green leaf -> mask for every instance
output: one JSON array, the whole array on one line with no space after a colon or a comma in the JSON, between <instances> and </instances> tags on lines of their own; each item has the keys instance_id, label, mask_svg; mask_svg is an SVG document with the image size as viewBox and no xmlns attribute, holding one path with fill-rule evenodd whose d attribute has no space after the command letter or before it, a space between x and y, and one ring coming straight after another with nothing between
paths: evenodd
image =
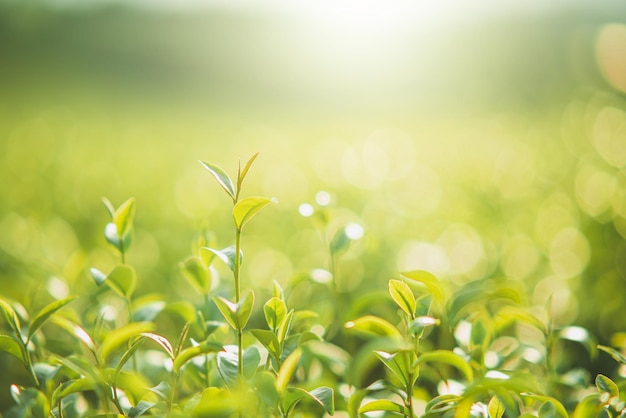
<instances>
[{"instance_id":1,"label":"green leaf","mask_svg":"<svg viewBox=\"0 0 626 418\"><path fill-rule=\"evenodd\" d=\"M426 328L431 326L440 325L440 320L436 318L428 316L420 316L409 322L408 327L409 333L413 335L417 335Z\"/></svg>"},{"instance_id":2,"label":"green leaf","mask_svg":"<svg viewBox=\"0 0 626 418\"><path fill-rule=\"evenodd\" d=\"M237 401L229 390L213 387L209 387L203 391L201 398L198 404L194 409L192 415L193 418L231 418L237 409Z\"/></svg>"},{"instance_id":3,"label":"green leaf","mask_svg":"<svg viewBox=\"0 0 626 418\"><path fill-rule=\"evenodd\" d=\"M402 281L393 279L388 281L388 286L389 292L393 301L397 304L399 308L412 318L414 315L416 307L416 301L412 291L406 283Z\"/></svg>"},{"instance_id":4,"label":"green leaf","mask_svg":"<svg viewBox=\"0 0 626 418\"><path fill-rule=\"evenodd\" d=\"M277 407L279 400L279 396L275 384L276 377L271 373L267 371L261 371L254 376L253 385L255 391L262 402L272 409Z\"/></svg>"},{"instance_id":5,"label":"green leaf","mask_svg":"<svg viewBox=\"0 0 626 418\"><path fill-rule=\"evenodd\" d=\"M238 303L234 303L220 296L215 296L213 299L216 305L228 323L236 330L240 330L244 329L250 317L254 302L254 294L251 290L247 290L240 299Z\"/></svg>"},{"instance_id":6,"label":"green leaf","mask_svg":"<svg viewBox=\"0 0 626 418\"><path fill-rule=\"evenodd\" d=\"M290 310L287 314L283 319L278 328L277 333L277 337L280 343L283 344L291 328L293 320L294 314L294 310Z\"/></svg>"},{"instance_id":7,"label":"green leaf","mask_svg":"<svg viewBox=\"0 0 626 418\"><path fill-rule=\"evenodd\" d=\"M230 197L234 200L236 199L236 194L234 185L232 181L228 175L223 169L216 165L208 162L200 161L203 167L207 169L214 177L223 189L227 192Z\"/></svg>"},{"instance_id":8,"label":"green leaf","mask_svg":"<svg viewBox=\"0 0 626 418\"><path fill-rule=\"evenodd\" d=\"M156 405L156 403L144 401L142 400L135 406L129 409L128 413L127 414L129 418L134 418L139 417Z\"/></svg>"},{"instance_id":9,"label":"green leaf","mask_svg":"<svg viewBox=\"0 0 626 418\"><path fill-rule=\"evenodd\" d=\"M597 389L601 392L608 393L611 398L619 396L619 390L617 384L610 379L606 376L599 373L596 377L595 382Z\"/></svg>"},{"instance_id":10,"label":"green leaf","mask_svg":"<svg viewBox=\"0 0 626 418\"><path fill-rule=\"evenodd\" d=\"M151 339L164 349L171 359L175 358L172 345L168 339L160 335L153 333L142 333L141 336Z\"/></svg>"},{"instance_id":11,"label":"green leaf","mask_svg":"<svg viewBox=\"0 0 626 418\"><path fill-rule=\"evenodd\" d=\"M239 380L238 371L238 347L234 345L224 346L224 351L220 351L217 355L217 364L220 375L227 385L232 388L237 386ZM261 358L260 353L255 346L251 346L243 351L243 370L244 378L249 380L253 378L259 365Z\"/></svg>"},{"instance_id":12,"label":"green leaf","mask_svg":"<svg viewBox=\"0 0 626 418\"><path fill-rule=\"evenodd\" d=\"M530 393L521 393L522 396L544 403L540 409L539 417L545 417L568 418L569 416L566 409L561 402L554 398L549 396L541 395ZM553 407L545 406L546 402L552 404ZM541 410L545 407L543 412L547 415L541 415Z\"/></svg>"},{"instance_id":13,"label":"green leaf","mask_svg":"<svg viewBox=\"0 0 626 418\"><path fill-rule=\"evenodd\" d=\"M277 374L276 383L276 387L279 394L283 393L295 371L298 365L302 352L301 348L297 348L284 360Z\"/></svg>"},{"instance_id":14,"label":"green leaf","mask_svg":"<svg viewBox=\"0 0 626 418\"><path fill-rule=\"evenodd\" d=\"M331 240L330 245L329 244L331 254L338 255L346 251L349 247L351 240L346 233L345 228L340 228L335 234Z\"/></svg>"},{"instance_id":15,"label":"green leaf","mask_svg":"<svg viewBox=\"0 0 626 418\"><path fill-rule=\"evenodd\" d=\"M420 283L424 285L438 302L443 302L445 299L445 292L442 283L432 274L426 271L420 270L413 271L401 273L404 277Z\"/></svg>"},{"instance_id":16,"label":"green leaf","mask_svg":"<svg viewBox=\"0 0 626 418\"><path fill-rule=\"evenodd\" d=\"M202 261L199 257L190 257L179 265L183 274L183 275L194 288L200 293L205 294L209 292L211 288L211 273L209 269L205 267Z\"/></svg>"},{"instance_id":17,"label":"green leaf","mask_svg":"<svg viewBox=\"0 0 626 418\"><path fill-rule=\"evenodd\" d=\"M95 268L90 268L89 271L97 286L100 286L105 283L106 279L106 274Z\"/></svg>"},{"instance_id":18,"label":"green leaf","mask_svg":"<svg viewBox=\"0 0 626 418\"><path fill-rule=\"evenodd\" d=\"M280 361L281 353L282 349L277 337L272 331L266 330L251 330L250 332L268 351L273 358Z\"/></svg>"},{"instance_id":19,"label":"green leaf","mask_svg":"<svg viewBox=\"0 0 626 418\"><path fill-rule=\"evenodd\" d=\"M584 328L577 326L569 326L559 330L556 336L561 339L576 342L582 345L593 359L596 355L597 351L596 352L597 345L595 340L591 334Z\"/></svg>"},{"instance_id":20,"label":"green leaf","mask_svg":"<svg viewBox=\"0 0 626 418\"><path fill-rule=\"evenodd\" d=\"M123 264L116 267L107 277L105 283L113 290L121 296L126 298L130 298L134 291L136 286L136 274L134 268L131 266Z\"/></svg>"},{"instance_id":21,"label":"green leaf","mask_svg":"<svg viewBox=\"0 0 626 418\"><path fill-rule=\"evenodd\" d=\"M284 414L288 416L299 402L304 399L310 399L316 402L324 408L325 412L331 415L334 414L334 404L333 389L326 387L321 387L309 392L300 388L287 388L281 398L281 408Z\"/></svg>"},{"instance_id":22,"label":"green leaf","mask_svg":"<svg viewBox=\"0 0 626 418\"><path fill-rule=\"evenodd\" d=\"M544 323L542 322L535 316L529 312L517 306L504 306L499 309L496 315L496 323L499 328L510 323L519 322L529 325L541 331L545 335L547 335L547 329Z\"/></svg>"},{"instance_id":23,"label":"green leaf","mask_svg":"<svg viewBox=\"0 0 626 418\"><path fill-rule=\"evenodd\" d=\"M120 373L121 370L126 363L134 354L145 341L143 338L138 338L134 340L124 352L121 357L115 370L115 376Z\"/></svg>"},{"instance_id":24,"label":"green leaf","mask_svg":"<svg viewBox=\"0 0 626 418\"><path fill-rule=\"evenodd\" d=\"M592 394L587 396L583 400L578 403L571 417L572 418L581 418L598 417L603 408L603 405L600 399L600 394Z\"/></svg>"},{"instance_id":25,"label":"green leaf","mask_svg":"<svg viewBox=\"0 0 626 418\"><path fill-rule=\"evenodd\" d=\"M382 351L375 351L375 355L379 358L388 369L399 378L404 387L408 387L414 384L418 376L417 367L413 365L416 363L417 359L415 352L411 350L400 350L393 354Z\"/></svg>"},{"instance_id":26,"label":"green leaf","mask_svg":"<svg viewBox=\"0 0 626 418\"><path fill-rule=\"evenodd\" d=\"M239 165L238 175L237 188L240 191L244 179L253 163L259 154L259 152L256 152L247 162L245 165L243 171Z\"/></svg>"},{"instance_id":27,"label":"green leaf","mask_svg":"<svg viewBox=\"0 0 626 418\"><path fill-rule=\"evenodd\" d=\"M500 418L504 415L505 409L504 405L502 403L497 396L493 396L489 402L488 407L488 413L490 418Z\"/></svg>"},{"instance_id":28,"label":"green leaf","mask_svg":"<svg viewBox=\"0 0 626 418\"><path fill-rule=\"evenodd\" d=\"M102 197L102 201L110 216L113 219L115 215L115 209L113 205L108 198L104 197Z\"/></svg>"},{"instance_id":29,"label":"green leaf","mask_svg":"<svg viewBox=\"0 0 626 418\"><path fill-rule=\"evenodd\" d=\"M133 238L133 232L132 228L128 229L125 236L123 237L120 236L117 226L114 222L110 222L105 225L104 234L107 241L112 245L121 253L125 252L125 250L129 248L132 242Z\"/></svg>"},{"instance_id":30,"label":"green leaf","mask_svg":"<svg viewBox=\"0 0 626 418\"><path fill-rule=\"evenodd\" d=\"M18 359L23 363L26 364L23 354L22 347L13 337L6 335L0 335L0 350L4 351L12 355Z\"/></svg>"},{"instance_id":31,"label":"green leaf","mask_svg":"<svg viewBox=\"0 0 626 418\"><path fill-rule=\"evenodd\" d=\"M128 235L132 225L135 213L135 198L130 198L123 203L115 212L113 217L113 221L116 227L118 237L123 240Z\"/></svg>"},{"instance_id":32,"label":"green leaf","mask_svg":"<svg viewBox=\"0 0 626 418\"><path fill-rule=\"evenodd\" d=\"M623 355L617 350L608 346L598 345L597 347L598 349L607 353L615 360L620 363L624 365L626 365L626 357Z\"/></svg>"},{"instance_id":33,"label":"green leaf","mask_svg":"<svg viewBox=\"0 0 626 418\"><path fill-rule=\"evenodd\" d=\"M264 314L269 328L273 330L277 330L282 323L286 315L287 311L286 306L284 301L277 297L271 297L264 305Z\"/></svg>"},{"instance_id":34,"label":"green leaf","mask_svg":"<svg viewBox=\"0 0 626 418\"><path fill-rule=\"evenodd\" d=\"M14 309L9 303L2 299L0 299L0 308L2 311L6 321L13 330L17 336L21 336L21 325L18 317Z\"/></svg>"},{"instance_id":35,"label":"green leaf","mask_svg":"<svg viewBox=\"0 0 626 418\"><path fill-rule=\"evenodd\" d=\"M401 333L397 328L387 321L381 318L371 315L367 315L352 321L350 321L345 324L345 329L369 336L378 336L401 337Z\"/></svg>"},{"instance_id":36,"label":"green leaf","mask_svg":"<svg viewBox=\"0 0 626 418\"><path fill-rule=\"evenodd\" d=\"M243 230L243 228L248 221L262 209L274 201L271 199L263 197L251 197L238 201L233 210L233 217L237 230Z\"/></svg>"},{"instance_id":37,"label":"green leaf","mask_svg":"<svg viewBox=\"0 0 626 418\"><path fill-rule=\"evenodd\" d=\"M70 297L60 300L55 301L49 304L39 311L32 320L29 327L28 333L27 340L30 340L32 336L53 314L66 305L78 297L79 296L70 296Z\"/></svg>"},{"instance_id":38,"label":"green leaf","mask_svg":"<svg viewBox=\"0 0 626 418\"><path fill-rule=\"evenodd\" d=\"M184 364L185 364L193 358L202 355L213 352L217 352L222 350L222 346L215 342L209 341L204 341L199 344L182 350L175 358L173 364L173 369L177 374Z\"/></svg>"},{"instance_id":39,"label":"green leaf","mask_svg":"<svg viewBox=\"0 0 626 418\"><path fill-rule=\"evenodd\" d=\"M473 380L473 372L467 360L452 351L446 350L436 350L434 351L426 352L419 356L416 363L419 364L426 362L436 362L448 364L457 368L465 377L470 384Z\"/></svg>"},{"instance_id":40,"label":"green leaf","mask_svg":"<svg viewBox=\"0 0 626 418\"><path fill-rule=\"evenodd\" d=\"M136 337L142 333L150 332L154 330L155 326L152 322L133 322L111 331L106 335L100 347L99 353L103 363L105 363L112 352L132 338Z\"/></svg>"},{"instance_id":41,"label":"green leaf","mask_svg":"<svg viewBox=\"0 0 626 418\"><path fill-rule=\"evenodd\" d=\"M52 395L50 404L53 406L57 405L60 400L65 397L71 394L76 393L94 390L95 388L95 384L93 380L87 377L81 377L81 378L64 382L55 389Z\"/></svg>"},{"instance_id":42,"label":"green leaf","mask_svg":"<svg viewBox=\"0 0 626 418\"><path fill-rule=\"evenodd\" d=\"M234 271L236 262L235 257L235 246L230 246L221 250L217 250L212 248L206 247L202 247L200 251L209 252L216 256L223 262L228 266L231 271ZM240 251L240 266L243 261L243 253L244 252Z\"/></svg>"},{"instance_id":43,"label":"green leaf","mask_svg":"<svg viewBox=\"0 0 626 418\"><path fill-rule=\"evenodd\" d=\"M380 411L385 411L394 413L402 415L406 417L410 415L408 408L404 406L389 400L376 400L365 404L359 408L358 412L361 414L369 412Z\"/></svg>"}]
</instances>

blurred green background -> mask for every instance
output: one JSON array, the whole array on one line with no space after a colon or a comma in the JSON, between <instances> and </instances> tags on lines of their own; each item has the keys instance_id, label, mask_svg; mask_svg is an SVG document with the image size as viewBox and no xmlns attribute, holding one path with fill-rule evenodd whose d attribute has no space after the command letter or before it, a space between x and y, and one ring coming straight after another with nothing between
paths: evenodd
<instances>
[{"instance_id":1,"label":"blurred green background","mask_svg":"<svg viewBox=\"0 0 626 418\"><path fill-rule=\"evenodd\" d=\"M90 294L96 288L85 272L91 265L108 272L118 261L101 234L108 217L100 198L107 196L116 206L133 195L137 201L135 241L127 259L139 271L139 294L154 292L195 300L177 266L190 253L195 235L204 228L214 232L218 249L233 243L229 199L197 161L212 161L234 175L238 161L260 152L243 194L275 196L280 202L253 221L245 235L244 285L268 290L273 279L287 286L292 278L329 265L327 253L312 221L298 214L301 203L314 203L319 190L330 193L331 231L352 221L362 224L366 234L341 261L339 289L354 301L367 291L386 288L386 281L401 271L424 268L456 284L488 277L518 279L527 291L529 305L543 307L551 294L556 324L581 324L607 345L615 332L626 330L625 304L626 277L626 8L621 1L568 0L545 2L401 2L365 1L309 2L23 1L0 1L0 289L3 296L26 301L68 288L71 293ZM301 288L290 303L326 303L308 299L316 290Z\"/></svg>"}]
</instances>

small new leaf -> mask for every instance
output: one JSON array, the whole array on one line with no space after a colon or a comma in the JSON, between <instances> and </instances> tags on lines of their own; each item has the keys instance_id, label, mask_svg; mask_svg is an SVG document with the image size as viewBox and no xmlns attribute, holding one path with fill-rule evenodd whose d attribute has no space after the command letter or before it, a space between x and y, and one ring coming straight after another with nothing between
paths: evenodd
<instances>
[{"instance_id":1,"label":"small new leaf","mask_svg":"<svg viewBox=\"0 0 626 418\"><path fill-rule=\"evenodd\" d=\"M214 177L223 189L227 192L230 197L234 200L236 199L236 193L234 185L232 181L228 175L223 169L218 166L214 164L203 161L200 161L201 165L209 171Z\"/></svg>"},{"instance_id":2,"label":"small new leaf","mask_svg":"<svg viewBox=\"0 0 626 418\"><path fill-rule=\"evenodd\" d=\"M262 209L271 203L276 201L275 200L263 197L251 197L238 201L233 210L233 217L235 225L238 230L242 230L247 222Z\"/></svg>"},{"instance_id":3,"label":"small new leaf","mask_svg":"<svg viewBox=\"0 0 626 418\"><path fill-rule=\"evenodd\" d=\"M115 212L113 217L113 221L117 229L117 233L120 239L123 241L129 233L132 227L133 222L135 213L135 198L130 198L121 205Z\"/></svg>"},{"instance_id":4,"label":"small new leaf","mask_svg":"<svg viewBox=\"0 0 626 418\"><path fill-rule=\"evenodd\" d=\"M412 291L406 283L402 281L391 279L388 283L389 292L393 300L398 306L403 311L412 318L414 315L416 307L416 301Z\"/></svg>"},{"instance_id":5,"label":"small new leaf","mask_svg":"<svg viewBox=\"0 0 626 418\"><path fill-rule=\"evenodd\" d=\"M72 296L65 299L55 301L51 303L46 306L40 311L36 315L31 322L29 327L27 340L30 340L32 336L53 314L66 305L78 297L79 296Z\"/></svg>"}]
</instances>

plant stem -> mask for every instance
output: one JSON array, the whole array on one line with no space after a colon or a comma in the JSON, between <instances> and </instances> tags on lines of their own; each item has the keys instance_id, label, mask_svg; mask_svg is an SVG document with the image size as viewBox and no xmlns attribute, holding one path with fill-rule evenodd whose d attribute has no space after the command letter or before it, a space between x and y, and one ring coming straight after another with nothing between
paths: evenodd
<instances>
[{"instance_id":1,"label":"plant stem","mask_svg":"<svg viewBox=\"0 0 626 418\"><path fill-rule=\"evenodd\" d=\"M29 341L27 341L27 342L23 344L23 353L27 368L33 381L34 382L36 387L39 387L39 381L34 370L34 369L30 355L28 351L28 347Z\"/></svg>"},{"instance_id":2,"label":"plant stem","mask_svg":"<svg viewBox=\"0 0 626 418\"><path fill-rule=\"evenodd\" d=\"M170 396L168 408L169 413L171 416L172 408L175 398L177 381L178 377L178 373L173 371L172 376L172 382L170 392Z\"/></svg>"},{"instance_id":3,"label":"plant stem","mask_svg":"<svg viewBox=\"0 0 626 418\"><path fill-rule=\"evenodd\" d=\"M235 242L235 262L234 269L233 274L234 272L235 290L235 302L238 303L240 298L240 270L241 260L240 256L241 246L241 229L237 227L236 231Z\"/></svg>"}]
</instances>

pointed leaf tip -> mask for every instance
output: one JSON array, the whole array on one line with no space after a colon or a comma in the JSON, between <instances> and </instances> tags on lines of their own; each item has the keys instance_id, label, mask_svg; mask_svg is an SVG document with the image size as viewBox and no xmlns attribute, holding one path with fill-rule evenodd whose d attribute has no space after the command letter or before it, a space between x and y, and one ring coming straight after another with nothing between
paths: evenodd
<instances>
[{"instance_id":1,"label":"pointed leaf tip","mask_svg":"<svg viewBox=\"0 0 626 418\"><path fill-rule=\"evenodd\" d=\"M235 187L231 179L225 171L220 167L214 164L200 160L201 165L211 173L220 185L228 194L233 200L236 199L236 194Z\"/></svg>"}]
</instances>

